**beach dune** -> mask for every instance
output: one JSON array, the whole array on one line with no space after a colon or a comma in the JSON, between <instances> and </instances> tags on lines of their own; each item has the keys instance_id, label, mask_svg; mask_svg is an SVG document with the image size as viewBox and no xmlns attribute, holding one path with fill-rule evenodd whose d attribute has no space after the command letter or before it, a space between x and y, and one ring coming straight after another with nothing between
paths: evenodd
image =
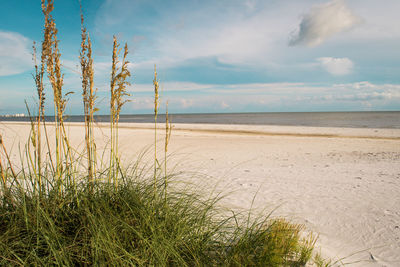
<instances>
[{"instance_id":1,"label":"beach dune","mask_svg":"<svg viewBox=\"0 0 400 267\"><path fill-rule=\"evenodd\" d=\"M304 224L307 229L319 235L318 246L324 256L336 260L344 257L342 263L353 262L350 266L400 266L400 129L372 129L283 126L179 124L174 126L169 148L170 154L168 165L176 173L183 172L179 177L200 187L227 194L221 204L238 211L253 209L253 213L262 212L273 212L271 216L284 216L293 221ZM151 124L125 123L120 126L120 151L123 162L130 163L135 161L139 153L154 143L154 132ZM14 162L20 160L18 144L23 148L28 137L30 126L26 123L0 122L0 132ZM67 129L73 146L84 149L84 132L82 123L70 123ZM96 141L99 149L106 147L109 139L108 124L99 124L95 129ZM159 130L159 156L163 158L163 131Z\"/></svg>"}]
</instances>

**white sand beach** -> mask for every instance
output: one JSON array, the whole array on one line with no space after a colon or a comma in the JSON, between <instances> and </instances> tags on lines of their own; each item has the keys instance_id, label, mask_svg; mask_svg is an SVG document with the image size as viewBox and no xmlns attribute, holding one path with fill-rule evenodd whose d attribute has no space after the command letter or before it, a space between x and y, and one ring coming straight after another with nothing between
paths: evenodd
<instances>
[{"instance_id":1,"label":"white sand beach","mask_svg":"<svg viewBox=\"0 0 400 267\"><path fill-rule=\"evenodd\" d=\"M252 207L255 211L273 212L273 216L286 216L291 220L305 225L307 229L319 234L318 245L324 257L330 257L334 260L344 258L343 263L353 262L349 266L400 266L400 129L366 129L311 127L224 125L202 125L176 124L173 130L169 148L169 166L177 172L182 171L187 173L187 180L203 188L207 186L216 192L228 193L222 204L235 210L247 210ZM154 130L152 124L135 124L120 124L120 152L124 162L135 162L138 153L154 143ZM30 127L27 123L0 122L0 131L13 160L19 161L19 143L22 148L26 142ZM83 151L83 125L78 123L70 123L68 129L73 146L79 146ZM109 132L105 123L95 130L99 149L107 144ZM164 130L159 130L159 157L163 159L163 140ZM195 173L205 175L191 175Z\"/></svg>"}]
</instances>

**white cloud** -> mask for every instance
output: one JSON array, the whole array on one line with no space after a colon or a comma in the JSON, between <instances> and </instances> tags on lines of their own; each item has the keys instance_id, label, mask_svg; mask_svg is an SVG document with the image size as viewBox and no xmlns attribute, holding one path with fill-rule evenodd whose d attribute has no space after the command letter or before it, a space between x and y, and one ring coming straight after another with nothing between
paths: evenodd
<instances>
[{"instance_id":1,"label":"white cloud","mask_svg":"<svg viewBox=\"0 0 400 267\"><path fill-rule=\"evenodd\" d=\"M32 68L33 63L31 53L29 49L30 44L29 39L25 37L18 33L12 32L8 32L0 31L0 76L5 76L17 74L24 72Z\"/></svg>"},{"instance_id":2,"label":"white cloud","mask_svg":"<svg viewBox=\"0 0 400 267\"><path fill-rule=\"evenodd\" d=\"M334 95L330 94L331 95L326 95L322 97L316 97L315 99L331 100L340 101L354 101L352 102L361 101L383 100L400 100L400 92L396 92L392 91L388 90L390 91L384 91L382 92L376 91L361 93L350 93L342 95L338 94Z\"/></svg>"},{"instance_id":3,"label":"white cloud","mask_svg":"<svg viewBox=\"0 0 400 267\"><path fill-rule=\"evenodd\" d=\"M364 81L360 81L362 82L358 82L349 84L335 84L334 87L339 89L348 88L359 90L366 90L373 89L377 87L378 86L371 83L372 82ZM385 85L385 88L387 88L391 86L392 85Z\"/></svg>"},{"instance_id":4,"label":"white cloud","mask_svg":"<svg viewBox=\"0 0 400 267\"><path fill-rule=\"evenodd\" d=\"M382 99L389 100L393 99L400 100L400 84L374 84L367 81L360 82L345 84L337 84L333 85L333 89L339 93L340 97L354 100L355 99L368 99L366 100L375 99Z\"/></svg>"},{"instance_id":5,"label":"white cloud","mask_svg":"<svg viewBox=\"0 0 400 267\"><path fill-rule=\"evenodd\" d=\"M346 58L340 58L326 57L322 57L317 59L317 60L326 71L333 75L338 76L350 74L353 70L354 64L350 59Z\"/></svg>"},{"instance_id":6,"label":"white cloud","mask_svg":"<svg viewBox=\"0 0 400 267\"><path fill-rule=\"evenodd\" d=\"M332 1L321 5L317 5L312 8L309 13L304 15L300 24L297 34L292 37L289 44L292 45L304 44L310 46L316 46L322 43L330 37L336 34L350 29L361 22L361 19L354 14L346 5L345 0L334 0Z\"/></svg>"}]
</instances>

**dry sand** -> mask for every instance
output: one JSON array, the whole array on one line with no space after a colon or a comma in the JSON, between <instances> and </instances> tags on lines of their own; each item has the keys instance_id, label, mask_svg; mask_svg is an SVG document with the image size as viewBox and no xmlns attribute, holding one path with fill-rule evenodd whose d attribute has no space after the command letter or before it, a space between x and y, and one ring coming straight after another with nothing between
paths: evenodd
<instances>
[{"instance_id":1,"label":"dry sand","mask_svg":"<svg viewBox=\"0 0 400 267\"><path fill-rule=\"evenodd\" d=\"M273 215L286 216L293 221L303 223L310 230L320 235L318 244L324 256L336 259L346 257L343 262L354 262L350 266L400 266L400 129L360 129L276 126L218 125L193 125L179 124L174 126L169 150L171 154L169 166L175 166L175 172L183 171L188 174L185 179L203 188L206 186L218 192L229 193L222 203L228 207L238 210L245 210L251 207L256 211L270 212L275 209ZM151 124L122 124L120 130L120 151L126 162L134 162L137 154L154 141L154 133ZM15 161L19 159L18 144L25 144L29 130L28 124L0 122L0 131ZM81 124L71 124L68 129L73 145L83 148L83 128ZM96 131L98 146L106 144L108 140L108 132L107 125L101 125ZM163 131L159 130L159 158L163 158ZM191 175L193 173L204 175Z\"/></svg>"}]
</instances>

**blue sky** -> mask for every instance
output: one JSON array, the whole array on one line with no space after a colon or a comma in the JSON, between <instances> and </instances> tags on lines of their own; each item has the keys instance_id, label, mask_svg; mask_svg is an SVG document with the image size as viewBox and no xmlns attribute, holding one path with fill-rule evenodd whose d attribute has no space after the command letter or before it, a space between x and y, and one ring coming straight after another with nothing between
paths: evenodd
<instances>
[{"instance_id":1,"label":"blue sky","mask_svg":"<svg viewBox=\"0 0 400 267\"><path fill-rule=\"evenodd\" d=\"M400 20L397 13L400 8L400 0L302 0L290 1L268 0L205 0L201 1L159 0L82 0L86 25L93 40L95 68L95 85L98 89L98 105L100 114L107 114L112 36L116 35L121 43L128 42L132 86L128 88L132 101L126 104L122 113L151 113L153 106L153 67L157 64L162 92L161 99L163 105L168 99L170 111L182 113L197 112L258 112L315 111L400 110ZM32 78L33 68L31 53L33 40L40 44L42 39L43 19L39 0L20 0L16 1L2 1L0 12L0 114L26 113L24 100L35 106L35 90ZM68 114L82 114L82 106L78 60L80 40L79 0L56 0L54 16L58 30L65 78L64 92L75 91L70 97L67 110ZM51 93L47 88L47 114L52 112Z\"/></svg>"}]
</instances>

